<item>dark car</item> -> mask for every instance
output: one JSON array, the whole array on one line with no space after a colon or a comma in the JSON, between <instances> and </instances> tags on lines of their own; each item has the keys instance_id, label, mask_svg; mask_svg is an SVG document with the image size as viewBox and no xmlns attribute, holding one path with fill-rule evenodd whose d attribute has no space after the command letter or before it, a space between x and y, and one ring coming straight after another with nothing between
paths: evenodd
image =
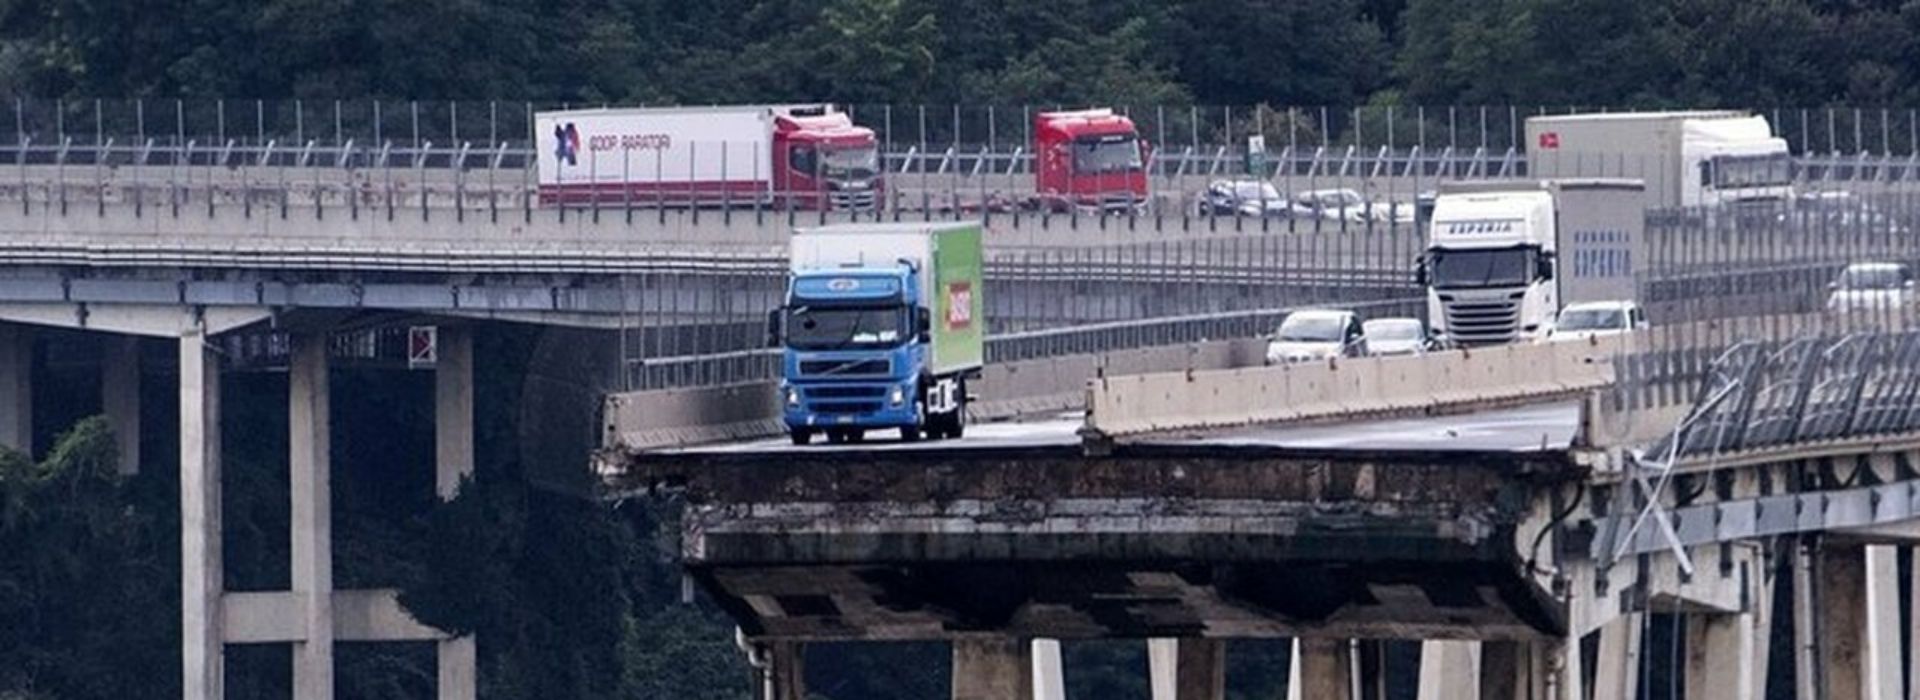
<instances>
[{"instance_id":1,"label":"dark car","mask_svg":"<svg viewBox=\"0 0 1920 700\"><path fill-rule=\"evenodd\" d=\"M1200 196L1196 207L1198 215L1209 216L1287 217L1296 213L1292 203L1269 182L1257 179L1215 180Z\"/></svg>"}]
</instances>

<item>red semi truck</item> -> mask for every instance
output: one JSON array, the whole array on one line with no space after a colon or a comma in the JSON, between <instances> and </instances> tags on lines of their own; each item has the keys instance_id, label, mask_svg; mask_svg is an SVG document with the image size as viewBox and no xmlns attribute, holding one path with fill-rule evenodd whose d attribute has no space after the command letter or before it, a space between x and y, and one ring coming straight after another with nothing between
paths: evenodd
<instances>
[{"instance_id":1,"label":"red semi truck","mask_svg":"<svg viewBox=\"0 0 1920 700\"><path fill-rule=\"evenodd\" d=\"M1147 168L1151 154L1149 145L1140 137L1132 120L1109 109L1088 109L1079 111L1043 112L1036 116L1033 134L1035 159L1036 205L1057 211L1075 207L1124 212L1144 207L1148 203Z\"/></svg>"},{"instance_id":2,"label":"red semi truck","mask_svg":"<svg viewBox=\"0 0 1920 700\"><path fill-rule=\"evenodd\" d=\"M875 134L830 105L759 105L741 106L567 110L536 113L534 123L539 200L543 206L614 205L714 206L721 205L848 209L872 209L880 199L880 165Z\"/></svg>"}]
</instances>

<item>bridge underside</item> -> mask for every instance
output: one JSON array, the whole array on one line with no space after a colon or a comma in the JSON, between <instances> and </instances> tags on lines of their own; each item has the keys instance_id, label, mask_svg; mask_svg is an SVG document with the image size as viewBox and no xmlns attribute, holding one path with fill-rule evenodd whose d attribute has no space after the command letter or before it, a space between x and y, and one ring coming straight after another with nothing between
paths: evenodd
<instances>
[{"instance_id":1,"label":"bridge underside","mask_svg":"<svg viewBox=\"0 0 1920 700\"><path fill-rule=\"evenodd\" d=\"M1525 572L1515 544L1515 526L1525 515L1524 483L1568 478L1576 468L1547 455L1288 452L1259 448L1204 448L1127 445L1106 456L1088 457L1075 447L976 450L641 456L629 471L627 487L674 487L688 498L682 527L685 563L694 576L753 636L802 640L933 639L982 632L1062 638L1306 636L1513 639L1564 633L1565 614Z\"/></svg>"}]
</instances>

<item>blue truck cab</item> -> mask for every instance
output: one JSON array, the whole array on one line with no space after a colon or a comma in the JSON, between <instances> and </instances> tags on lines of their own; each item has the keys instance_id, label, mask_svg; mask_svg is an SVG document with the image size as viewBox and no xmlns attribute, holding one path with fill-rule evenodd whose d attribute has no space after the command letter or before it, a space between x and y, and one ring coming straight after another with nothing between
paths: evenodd
<instances>
[{"instance_id":1,"label":"blue truck cab","mask_svg":"<svg viewBox=\"0 0 1920 700\"><path fill-rule=\"evenodd\" d=\"M796 445L823 434L830 443L861 441L869 430L897 429L903 440L960 436L964 428L965 380L979 370L978 353L963 352L982 335L974 320L978 272L977 254L971 270L957 270L967 255L941 254L938 244L956 240L927 235L927 231L874 225L821 228L796 235L796 254L784 304L769 316L769 338L782 349L780 395L785 426Z\"/></svg>"}]
</instances>

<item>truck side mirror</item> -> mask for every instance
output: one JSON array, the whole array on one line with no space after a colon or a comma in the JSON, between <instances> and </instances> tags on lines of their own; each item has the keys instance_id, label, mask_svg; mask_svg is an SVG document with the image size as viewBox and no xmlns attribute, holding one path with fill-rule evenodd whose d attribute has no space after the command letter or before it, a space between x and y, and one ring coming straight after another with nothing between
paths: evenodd
<instances>
[{"instance_id":1,"label":"truck side mirror","mask_svg":"<svg viewBox=\"0 0 1920 700\"><path fill-rule=\"evenodd\" d=\"M915 332L920 343L927 343L931 341L931 314L930 310L924 307L917 307L915 315Z\"/></svg>"},{"instance_id":2,"label":"truck side mirror","mask_svg":"<svg viewBox=\"0 0 1920 700\"><path fill-rule=\"evenodd\" d=\"M1414 283L1418 286L1425 286L1429 284L1430 279L1427 261L1425 258L1416 258L1413 273Z\"/></svg>"},{"instance_id":3,"label":"truck side mirror","mask_svg":"<svg viewBox=\"0 0 1920 700\"><path fill-rule=\"evenodd\" d=\"M1549 253L1542 253L1536 260L1536 273L1539 278L1543 280L1552 280L1555 276L1555 265L1556 259L1554 255Z\"/></svg>"},{"instance_id":4,"label":"truck side mirror","mask_svg":"<svg viewBox=\"0 0 1920 700\"><path fill-rule=\"evenodd\" d=\"M782 346L782 340L781 325L784 308L775 308L768 313L766 330L767 340L767 347L776 348Z\"/></svg>"}]
</instances>

